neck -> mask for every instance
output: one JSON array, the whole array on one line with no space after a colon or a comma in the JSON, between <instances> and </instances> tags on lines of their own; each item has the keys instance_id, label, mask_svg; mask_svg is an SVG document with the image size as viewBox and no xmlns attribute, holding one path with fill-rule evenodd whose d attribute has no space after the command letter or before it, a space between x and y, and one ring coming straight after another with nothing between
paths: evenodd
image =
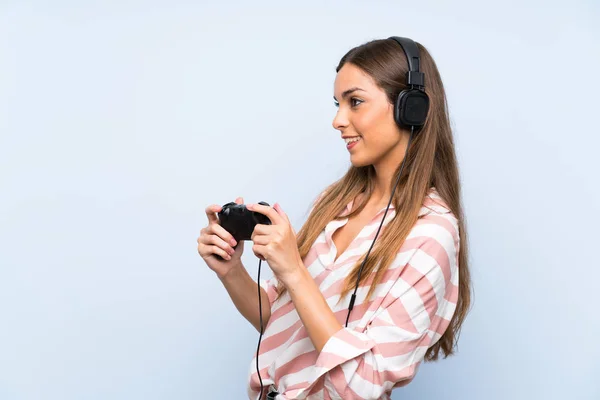
<instances>
[{"instance_id":1,"label":"neck","mask_svg":"<svg viewBox=\"0 0 600 400\"><path fill-rule=\"evenodd\" d=\"M389 202L389 199L392 194L392 190L397 178L394 175L397 169L401 164L404 158L407 146L408 135L403 135L403 139L379 160L375 163L373 165L375 171L374 188L371 197L374 203L378 203Z\"/></svg>"},{"instance_id":2,"label":"neck","mask_svg":"<svg viewBox=\"0 0 600 400\"><path fill-rule=\"evenodd\" d=\"M379 204L385 201L389 201L391 194L392 186L393 170L387 169L383 169L385 170L375 168L376 174L373 191L371 195L371 199L375 204Z\"/></svg>"}]
</instances>

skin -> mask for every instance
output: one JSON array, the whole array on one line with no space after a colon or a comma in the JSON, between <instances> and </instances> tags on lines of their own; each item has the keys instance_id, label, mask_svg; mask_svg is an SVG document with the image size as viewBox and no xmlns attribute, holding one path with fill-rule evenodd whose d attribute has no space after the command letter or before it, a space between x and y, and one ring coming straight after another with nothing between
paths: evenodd
<instances>
[{"instance_id":1,"label":"skin","mask_svg":"<svg viewBox=\"0 0 600 400\"><path fill-rule=\"evenodd\" d=\"M361 136L361 140L349 151L351 162L354 166L374 165L376 177L374 192L368 203L370 210L377 210L386 205L391 195L391 187L394 170L402 162L410 134L398 128L393 118L393 104L389 103L384 91L378 87L370 77L352 64L346 64L337 74L334 85L334 99L340 104L332 125L342 135ZM344 327L338 322L318 287L304 265L298 251L295 233L289 219L279 204L269 207L256 204L247 204L248 209L264 214L272 221L272 225L257 225L252 236L254 254L268 262L274 274L286 287L303 324L316 350L320 353L330 338ZM361 89L345 95L346 91L357 87Z\"/></svg>"},{"instance_id":2,"label":"skin","mask_svg":"<svg viewBox=\"0 0 600 400\"><path fill-rule=\"evenodd\" d=\"M386 205L391 195L391 186L394 172L403 160L409 138L409 132L400 129L394 120L393 113L393 104L388 101L386 94L382 89L378 87L372 78L360 69L352 64L345 64L337 74L334 85L334 99L338 108L336 115L331 125L344 136L361 136L361 140L349 151L351 164L355 167L373 165L376 172L375 187L371 199L376 208ZM354 88L359 89L346 94L345 92Z\"/></svg>"}]
</instances>

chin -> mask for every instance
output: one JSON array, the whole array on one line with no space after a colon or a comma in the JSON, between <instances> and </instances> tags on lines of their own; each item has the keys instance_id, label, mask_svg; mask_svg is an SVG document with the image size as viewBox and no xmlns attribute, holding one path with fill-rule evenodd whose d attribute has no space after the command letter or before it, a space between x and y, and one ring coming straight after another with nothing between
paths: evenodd
<instances>
[{"instance_id":1,"label":"chin","mask_svg":"<svg viewBox=\"0 0 600 400\"><path fill-rule=\"evenodd\" d=\"M372 164L373 163L368 160L367 160L360 158L351 157L350 159L351 165L357 168L362 167L364 167Z\"/></svg>"}]
</instances>

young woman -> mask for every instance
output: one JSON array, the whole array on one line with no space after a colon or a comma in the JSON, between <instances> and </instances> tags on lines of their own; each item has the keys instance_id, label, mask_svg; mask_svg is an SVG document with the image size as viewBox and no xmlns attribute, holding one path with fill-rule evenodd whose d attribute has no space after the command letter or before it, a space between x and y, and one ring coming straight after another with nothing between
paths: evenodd
<instances>
[{"instance_id":1,"label":"young woman","mask_svg":"<svg viewBox=\"0 0 600 400\"><path fill-rule=\"evenodd\" d=\"M419 54L408 62L405 48L394 38L371 41L350 50L340 61L334 85L334 97L338 110L332 124L346 142L351 164L345 175L322 191L314 203L307 220L297 235L282 207L248 204L247 208L270 217L272 225L256 225L252 237L254 254L268 263L274 274L272 279L260 281L261 290L242 265L243 242L238 244L217 222L218 204L207 207L208 224L198 239L198 252L221 280L239 311L263 336L258 357L253 359L249 374L248 394L250 399L263 398L263 388L269 386L269 399L389 399L393 388L406 385L413 379L421 362L437 360L441 353L444 358L454 353L460 329L470 306L470 280L459 174L443 84L434 60L421 44L404 39ZM422 125L408 127L399 120L397 98L408 89L422 90L428 95L429 104ZM424 75L424 86L408 86L407 81L420 82L414 68ZM261 294L263 330L260 323L258 290Z\"/></svg>"}]
</instances>

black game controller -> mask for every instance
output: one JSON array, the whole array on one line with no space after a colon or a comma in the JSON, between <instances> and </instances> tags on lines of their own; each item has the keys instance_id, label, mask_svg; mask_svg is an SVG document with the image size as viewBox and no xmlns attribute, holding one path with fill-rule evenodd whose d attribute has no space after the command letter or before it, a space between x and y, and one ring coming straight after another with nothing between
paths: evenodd
<instances>
[{"instance_id":1,"label":"black game controller","mask_svg":"<svg viewBox=\"0 0 600 400\"><path fill-rule=\"evenodd\" d=\"M248 210L244 204L238 204L233 201L222 206L222 210L218 212L219 224L234 237L237 242L244 240L251 240L251 236L256 225L258 224L271 225L271 222L268 217L260 213ZM262 201L257 204L267 206L271 206L267 203Z\"/></svg>"}]
</instances>

